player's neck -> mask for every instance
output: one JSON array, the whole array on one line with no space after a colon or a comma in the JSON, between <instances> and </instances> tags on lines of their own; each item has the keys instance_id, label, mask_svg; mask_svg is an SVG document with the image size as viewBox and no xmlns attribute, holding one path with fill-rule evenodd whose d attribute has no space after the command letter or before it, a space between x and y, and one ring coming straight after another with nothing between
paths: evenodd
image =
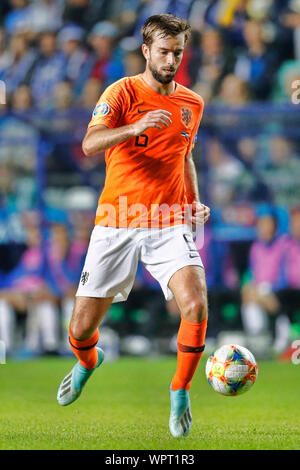
<instances>
[{"instance_id":1,"label":"player's neck","mask_svg":"<svg viewBox=\"0 0 300 470\"><path fill-rule=\"evenodd\" d=\"M172 94L175 90L176 85L173 79L172 82L171 82L167 84L163 84L157 81L153 76L150 70L146 69L144 73L142 73L142 77L145 82L157 93L163 95L168 95Z\"/></svg>"}]
</instances>

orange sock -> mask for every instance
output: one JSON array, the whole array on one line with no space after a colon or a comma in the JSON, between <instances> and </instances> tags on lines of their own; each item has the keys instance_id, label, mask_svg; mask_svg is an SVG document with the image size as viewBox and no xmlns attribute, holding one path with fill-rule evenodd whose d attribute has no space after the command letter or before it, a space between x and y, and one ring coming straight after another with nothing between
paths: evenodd
<instances>
[{"instance_id":1,"label":"orange sock","mask_svg":"<svg viewBox=\"0 0 300 470\"><path fill-rule=\"evenodd\" d=\"M87 369L92 369L96 366L98 358L98 353L96 349L96 345L98 341L99 337L99 332L98 327L94 334L89 338L85 340L78 340L74 339L69 328L69 340L71 348L75 355L79 360L80 364Z\"/></svg>"},{"instance_id":2,"label":"orange sock","mask_svg":"<svg viewBox=\"0 0 300 470\"><path fill-rule=\"evenodd\" d=\"M178 333L177 340L178 349L177 356L177 368L174 376L172 380L171 389L176 390L183 388L189 391L191 382L199 362L203 353L207 324L207 316L202 322L198 323L190 322L186 320L181 316L181 321Z\"/></svg>"}]
</instances>

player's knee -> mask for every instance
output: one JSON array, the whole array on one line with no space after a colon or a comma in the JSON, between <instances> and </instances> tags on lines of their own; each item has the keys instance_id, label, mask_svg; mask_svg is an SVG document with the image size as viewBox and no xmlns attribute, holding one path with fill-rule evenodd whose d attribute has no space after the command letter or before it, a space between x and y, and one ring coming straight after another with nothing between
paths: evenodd
<instances>
[{"instance_id":1,"label":"player's knee","mask_svg":"<svg viewBox=\"0 0 300 470\"><path fill-rule=\"evenodd\" d=\"M190 300L187 305L185 310L182 313L183 317L188 321L195 322L200 322L204 320L207 316L207 300L205 295L201 293L201 295L195 297L191 299Z\"/></svg>"},{"instance_id":2,"label":"player's knee","mask_svg":"<svg viewBox=\"0 0 300 470\"><path fill-rule=\"evenodd\" d=\"M72 319L70 325L70 332L73 338L79 341L87 339L91 336L91 327L85 323L86 322L80 321L81 322Z\"/></svg>"},{"instance_id":3,"label":"player's knee","mask_svg":"<svg viewBox=\"0 0 300 470\"><path fill-rule=\"evenodd\" d=\"M81 335L82 333L81 328L80 328L75 324L71 322L70 324L69 331L71 335L74 339L79 340L81 339Z\"/></svg>"}]
</instances>

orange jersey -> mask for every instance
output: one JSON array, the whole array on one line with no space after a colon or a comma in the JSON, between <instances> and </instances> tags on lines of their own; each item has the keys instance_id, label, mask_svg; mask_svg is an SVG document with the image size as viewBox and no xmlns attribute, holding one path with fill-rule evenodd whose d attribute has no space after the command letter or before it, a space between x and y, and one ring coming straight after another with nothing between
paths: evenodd
<instances>
[{"instance_id":1,"label":"orange jersey","mask_svg":"<svg viewBox=\"0 0 300 470\"><path fill-rule=\"evenodd\" d=\"M169 95L161 95L154 91L144 80L141 74L133 77L126 77L114 83L105 90L96 105L89 127L102 124L110 128L118 128L135 122L141 118L144 112L157 109L164 109L171 113L172 124L163 129L149 128L140 136L131 138L105 151L106 177L104 188L99 198L95 224L118 227L164 227L182 223L184 206L188 202L185 195L184 174L185 158L192 150L202 115L204 104L202 98L194 92L177 83L174 92Z\"/></svg>"}]
</instances>

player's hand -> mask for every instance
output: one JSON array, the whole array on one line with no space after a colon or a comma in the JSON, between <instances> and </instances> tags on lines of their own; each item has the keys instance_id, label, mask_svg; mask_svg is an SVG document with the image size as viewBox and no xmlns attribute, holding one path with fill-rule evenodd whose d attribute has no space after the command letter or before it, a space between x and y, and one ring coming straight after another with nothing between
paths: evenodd
<instances>
[{"instance_id":1,"label":"player's hand","mask_svg":"<svg viewBox=\"0 0 300 470\"><path fill-rule=\"evenodd\" d=\"M154 127L160 129L167 127L173 122L170 117L171 113L167 111L162 109L157 110L148 112L140 119L132 125L134 136L140 135L150 127Z\"/></svg>"},{"instance_id":2,"label":"player's hand","mask_svg":"<svg viewBox=\"0 0 300 470\"><path fill-rule=\"evenodd\" d=\"M198 225L203 225L206 223L210 216L210 208L199 202L194 201L192 204L192 225L194 230Z\"/></svg>"}]
</instances>

